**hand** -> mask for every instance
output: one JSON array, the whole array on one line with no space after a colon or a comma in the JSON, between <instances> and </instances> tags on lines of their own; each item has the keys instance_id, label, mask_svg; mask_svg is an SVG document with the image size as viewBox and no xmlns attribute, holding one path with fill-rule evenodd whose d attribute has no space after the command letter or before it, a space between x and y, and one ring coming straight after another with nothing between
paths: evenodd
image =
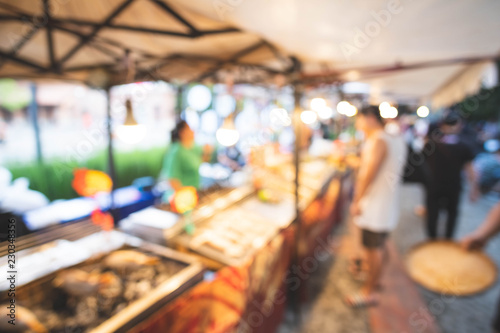
<instances>
[{"instance_id":1,"label":"hand","mask_svg":"<svg viewBox=\"0 0 500 333\"><path fill-rule=\"evenodd\" d=\"M469 251L482 249L485 245L487 240L479 235L475 234L470 234L462 239L460 242L462 248Z\"/></svg>"},{"instance_id":2,"label":"hand","mask_svg":"<svg viewBox=\"0 0 500 333\"><path fill-rule=\"evenodd\" d=\"M211 145L207 144L206 143L203 147L203 153L207 155L211 154L213 151L213 147Z\"/></svg>"},{"instance_id":3,"label":"hand","mask_svg":"<svg viewBox=\"0 0 500 333\"><path fill-rule=\"evenodd\" d=\"M473 186L470 191L469 196L469 198L471 202L475 202L479 199L480 195L480 193L479 189L475 186Z\"/></svg>"},{"instance_id":4,"label":"hand","mask_svg":"<svg viewBox=\"0 0 500 333\"><path fill-rule=\"evenodd\" d=\"M213 147L208 144L207 144L203 146L203 154L202 158L203 162L209 162L209 164L212 160L212 157Z\"/></svg>"},{"instance_id":5,"label":"hand","mask_svg":"<svg viewBox=\"0 0 500 333\"><path fill-rule=\"evenodd\" d=\"M359 203L353 201L351 204L350 209L350 213L353 217L361 215L361 209Z\"/></svg>"},{"instance_id":6,"label":"hand","mask_svg":"<svg viewBox=\"0 0 500 333\"><path fill-rule=\"evenodd\" d=\"M361 163L361 161L360 157L357 156L352 154L350 154L346 156L345 155L344 160L348 167L352 168L353 169L358 169Z\"/></svg>"},{"instance_id":7,"label":"hand","mask_svg":"<svg viewBox=\"0 0 500 333\"><path fill-rule=\"evenodd\" d=\"M171 187L174 191L178 191L179 190L183 187L181 181L177 179L170 179L169 182Z\"/></svg>"}]
</instances>

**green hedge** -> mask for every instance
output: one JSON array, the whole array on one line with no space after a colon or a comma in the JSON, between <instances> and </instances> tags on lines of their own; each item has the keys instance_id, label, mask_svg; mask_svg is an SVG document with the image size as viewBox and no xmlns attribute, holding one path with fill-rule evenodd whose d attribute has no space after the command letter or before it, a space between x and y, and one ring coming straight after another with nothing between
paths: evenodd
<instances>
[{"instance_id":1,"label":"green hedge","mask_svg":"<svg viewBox=\"0 0 500 333\"><path fill-rule=\"evenodd\" d=\"M107 171L107 152L103 150L87 160L83 161L66 160L62 158L49 160L40 165L35 162L27 163L17 163L6 165L6 168L12 172L14 178L25 177L30 180L30 188L44 193L50 200L63 199L70 199L78 196L71 186L73 178L73 170L76 168L85 168L103 171ZM117 187L122 187L130 185L134 179L141 177L150 176L156 178L161 170L163 158L166 151L166 147L160 147L142 151L138 150L130 152L115 152L115 159L116 179Z\"/></svg>"}]
</instances>

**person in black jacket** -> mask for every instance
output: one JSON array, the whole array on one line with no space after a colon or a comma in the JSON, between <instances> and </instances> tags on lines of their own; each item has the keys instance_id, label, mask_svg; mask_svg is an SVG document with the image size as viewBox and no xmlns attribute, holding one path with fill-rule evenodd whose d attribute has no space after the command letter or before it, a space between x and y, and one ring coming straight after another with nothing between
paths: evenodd
<instances>
[{"instance_id":1,"label":"person in black jacket","mask_svg":"<svg viewBox=\"0 0 500 333\"><path fill-rule=\"evenodd\" d=\"M447 219L444 237L449 239L453 238L458 212L462 183L461 175L463 170L465 170L470 184L476 184L475 179L475 174L471 162L475 157L469 145L462 140L459 135L461 124L461 120L458 114L450 111L444 118L440 126L429 133L427 142L423 150L426 157L428 172L426 204L427 208L427 233L429 238L434 239L438 237L438 219L440 211L444 209L447 213ZM478 198L478 193L475 186L471 186L470 198L472 202Z\"/></svg>"}]
</instances>

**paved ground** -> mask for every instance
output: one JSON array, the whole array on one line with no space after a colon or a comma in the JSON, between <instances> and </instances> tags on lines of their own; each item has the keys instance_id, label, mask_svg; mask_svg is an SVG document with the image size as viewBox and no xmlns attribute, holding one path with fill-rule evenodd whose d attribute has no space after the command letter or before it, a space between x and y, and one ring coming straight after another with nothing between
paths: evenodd
<instances>
[{"instance_id":1,"label":"paved ground","mask_svg":"<svg viewBox=\"0 0 500 333\"><path fill-rule=\"evenodd\" d=\"M291 310L287 312L285 321L278 332L281 333L318 333L323 332L334 333L369 333L368 315L365 309L353 310L347 307L343 301L343 296L348 292L354 291L358 289L360 284L352 280L346 269L347 265L347 256L342 252L333 257L324 261L320 267L311 277L308 281L309 301L302 307L302 327L297 327ZM345 237L347 231L344 226L337 231L339 239Z\"/></svg>"},{"instance_id":2,"label":"paved ground","mask_svg":"<svg viewBox=\"0 0 500 333\"><path fill-rule=\"evenodd\" d=\"M500 280L497 280L497 284L484 293L469 297L451 298L440 295L418 287L431 312L435 317L443 333L453 333L490 332L490 325L500 292ZM404 189L402 207L402 216L399 226L394 232L393 239L400 252L404 254L411 246L424 239L422 219L415 216L412 211L414 206L422 197L421 187L414 185L406 185ZM498 200L498 196L492 195L483 198L475 203L470 203L466 195L463 194L458 225L456 232L456 238L460 238L472 231L482 222L491 208ZM500 268L500 237L495 237L489 244L486 251Z\"/></svg>"},{"instance_id":3,"label":"paved ground","mask_svg":"<svg viewBox=\"0 0 500 333\"><path fill-rule=\"evenodd\" d=\"M359 284L352 280L346 270L348 254L341 249L335 256L326 261L311 278L309 282L310 294L309 302L302 307L302 327L296 327L292 312L288 312L279 333L360 333L380 331L374 327L374 318L381 317L374 314L373 310L353 310L346 307L342 301L343 295L357 289ZM453 297L447 297L433 293L417 286L421 297L415 297L417 303L421 303L420 307L427 305L428 310L435 318L438 326L443 333L452 333L490 332L490 325L500 290L500 279L494 287L479 295L459 298ZM402 257L415 244L425 239L422 219L415 216L413 212L414 206L421 202L423 195L420 187L416 185L405 185L402 193L401 216L400 224L393 234L392 239L395 255ZM464 196L462 203L457 234L458 238L475 229L482 221L490 209L499 198L491 196L484 198L472 205ZM422 317L415 317L415 322L411 321L408 311L394 311L393 317L390 321L411 324L411 332L425 332L433 328L419 320ZM500 237L496 237L485 250L496 262L500 268ZM339 239L346 240L348 232L344 226L337 231ZM383 333L406 333L403 329ZM388 275L395 274L393 269ZM390 287L389 283L384 288Z\"/></svg>"}]
</instances>

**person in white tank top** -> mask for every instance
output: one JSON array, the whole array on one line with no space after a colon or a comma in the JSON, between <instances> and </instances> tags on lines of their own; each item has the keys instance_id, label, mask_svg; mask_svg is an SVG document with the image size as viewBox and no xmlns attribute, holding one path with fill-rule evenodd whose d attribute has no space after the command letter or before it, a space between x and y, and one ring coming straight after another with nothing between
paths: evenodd
<instances>
[{"instance_id":1,"label":"person in white tank top","mask_svg":"<svg viewBox=\"0 0 500 333\"><path fill-rule=\"evenodd\" d=\"M399 206L400 186L407 153L407 148L402 137L389 134L384 131L384 122L380 115L378 107L370 106L362 109L356 119L356 129L364 133L366 139L362 150L360 166L356 177L354 197L350 209L355 224L360 228L363 248L366 253L368 272L368 277L360 292L351 295L346 298L347 304L356 307L376 304L375 290L384 264L385 250L385 241L390 232L396 227L399 216Z\"/></svg>"}]
</instances>

